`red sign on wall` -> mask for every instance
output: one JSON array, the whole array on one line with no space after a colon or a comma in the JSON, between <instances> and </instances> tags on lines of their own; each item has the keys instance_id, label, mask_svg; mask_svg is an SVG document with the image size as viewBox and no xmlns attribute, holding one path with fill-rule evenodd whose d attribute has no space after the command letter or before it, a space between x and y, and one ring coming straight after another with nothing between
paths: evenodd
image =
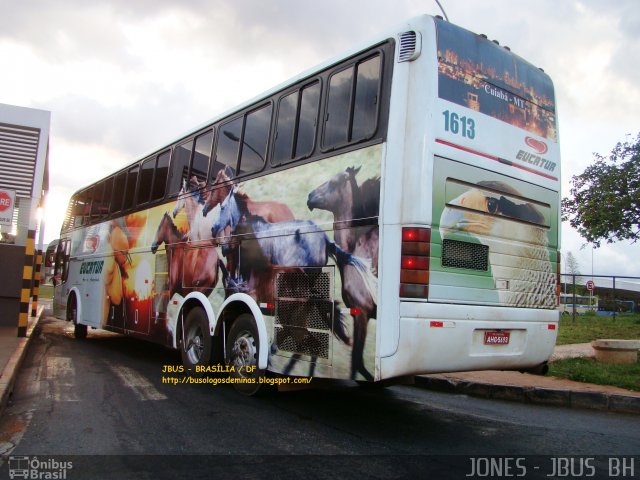
<instances>
[{"instance_id":1,"label":"red sign on wall","mask_svg":"<svg viewBox=\"0 0 640 480\"><path fill-rule=\"evenodd\" d=\"M15 191L3 189L0 189L0 225L6 225L10 226L12 225L15 202Z\"/></svg>"}]
</instances>

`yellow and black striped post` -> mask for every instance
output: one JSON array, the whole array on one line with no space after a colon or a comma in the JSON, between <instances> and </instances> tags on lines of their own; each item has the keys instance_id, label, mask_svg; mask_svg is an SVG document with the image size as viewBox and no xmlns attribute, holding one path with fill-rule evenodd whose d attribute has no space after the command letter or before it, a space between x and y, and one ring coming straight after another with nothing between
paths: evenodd
<instances>
[{"instance_id":1,"label":"yellow and black striped post","mask_svg":"<svg viewBox=\"0 0 640 480\"><path fill-rule=\"evenodd\" d=\"M43 252L39 249L36 254L36 258L35 267L33 278L33 286L32 301L31 316L33 317L37 316L38 301L39 293L39 288L41 277L41 271L43 256Z\"/></svg>"},{"instance_id":2,"label":"yellow and black striped post","mask_svg":"<svg viewBox=\"0 0 640 480\"><path fill-rule=\"evenodd\" d=\"M27 234L25 257L23 267L22 287L21 291L20 306L18 324L18 337L26 337L27 333L29 310L29 304L31 295L31 291L35 245L35 240L36 230L28 230L28 236Z\"/></svg>"}]
</instances>

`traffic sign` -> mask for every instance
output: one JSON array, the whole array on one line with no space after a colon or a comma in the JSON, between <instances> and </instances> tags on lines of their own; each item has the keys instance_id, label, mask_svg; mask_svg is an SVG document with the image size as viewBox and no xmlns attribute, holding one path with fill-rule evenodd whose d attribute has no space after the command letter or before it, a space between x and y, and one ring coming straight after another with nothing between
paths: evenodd
<instances>
[{"instance_id":1,"label":"traffic sign","mask_svg":"<svg viewBox=\"0 0 640 480\"><path fill-rule=\"evenodd\" d=\"M595 289L595 284L592 280L588 280L586 283L586 287L589 292L593 292Z\"/></svg>"},{"instance_id":2,"label":"traffic sign","mask_svg":"<svg viewBox=\"0 0 640 480\"><path fill-rule=\"evenodd\" d=\"M15 191L12 190L0 189L0 225L6 225L11 226L13 221L13 216L15 204Z\"/></svg>"}]
</instances>

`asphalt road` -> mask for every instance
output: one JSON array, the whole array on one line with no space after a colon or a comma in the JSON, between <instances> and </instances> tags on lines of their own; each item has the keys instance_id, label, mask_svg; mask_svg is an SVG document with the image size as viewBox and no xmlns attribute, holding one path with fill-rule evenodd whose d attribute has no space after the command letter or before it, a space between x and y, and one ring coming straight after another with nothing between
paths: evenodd
<instances>
[{"instance_id":1,"label":"asphalt road","mask_svg":"<svg viewBox=\"0 0 640 480\"><path fill-rule=\"evenodd\" d=\"M634 462L634 475L640 479L640 416L502 402L434 392L404 385L376 391L362 388L351 382L336 383L329 388L275 394L260 398L239 396L230 386L163 384L163 366L181 364L177 352L130 338L104 332L90 331L87 341L75 341L68 323L46 317L42 319L23 365L11 403L0 420L0 454L7 460L0 469L0 479L7 470L9 456L70 461L74 468L65 472L67 478L180 478L188 474L190 478L367 478L407 478L427 472L442 478L466 478L479 458L499 455L493 465L503 473L526 473L525 478L546 478L558 466L552 458L574 456L568 465L588 475L594 467L597 478L608 478L611 457L637 455L626 463Z\"/></svg>"}]
</instances>

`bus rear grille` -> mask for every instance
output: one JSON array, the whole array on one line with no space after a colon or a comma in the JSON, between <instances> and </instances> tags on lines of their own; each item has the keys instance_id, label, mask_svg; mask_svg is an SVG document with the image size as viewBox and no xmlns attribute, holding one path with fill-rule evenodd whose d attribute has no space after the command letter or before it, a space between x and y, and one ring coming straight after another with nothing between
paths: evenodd
<instances>
[{"instance_id":1,"label":"bus rear grille","mask_svg":"<svg viewBox=\"0 0 640 480\"><path fill-rule=\"evenodd\" d=\"M332 327L334 306L333 297L333 270L329 268L308 268L293 272L287 271L279 272L276 277L275 314L274 322L275 332L275 342L278 350L328 359L330 355L330 339Z\"/></svg>"},{"instance_id":2,"label":"bus rear grille","mask_svg":"<svg viewBox=\"0 0 640 480\"><path fill-rule=\"evenodd\" d=\"M442 246L442 264L444 267L461 268L482 271L488 271L489 261L489 247L485 245L460 241L455 240L445 239Z\"/></svg>"}]
</instances>

